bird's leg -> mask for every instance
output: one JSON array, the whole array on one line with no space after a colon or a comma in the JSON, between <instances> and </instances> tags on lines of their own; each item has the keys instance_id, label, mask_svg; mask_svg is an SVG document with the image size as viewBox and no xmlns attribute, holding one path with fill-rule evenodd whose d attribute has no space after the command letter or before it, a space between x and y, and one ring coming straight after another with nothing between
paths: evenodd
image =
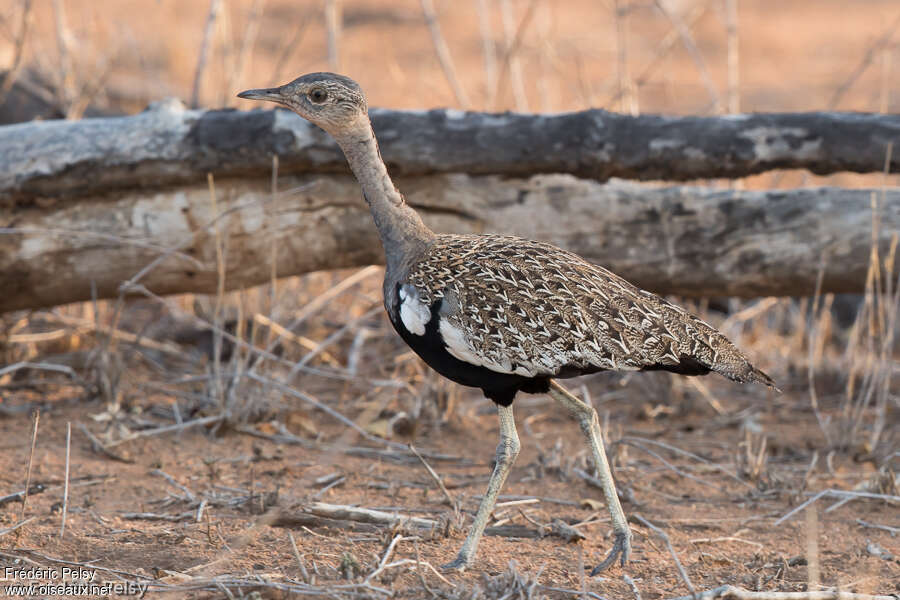
<instances>
[{"instance_id":1,"label":"bird's leg","mask_svg":"<svg viewBox=\"0 0 900 600\"><path fill-rule=\"evenodd\" d=\"M520 451L520 443L517 433L514 419L512 406L498 406L498 410L500 426L500 441L496 451L496 458L495 465L486 490L477 512L471 529L456 559L442 566L444 570L456 569L461 571L471 564L488 520L493 510L498 495L507 478L509 471Z\"/></svg>"},{"instance_id":2,"label":"bird's leg","mask_svg":"<svg viewBox=\"0 0 900 600\"><path fill-rule=\"evenodd\" d=\"M551 397L565 406L578 421L581 429L590 446L594 462L600 479L616 537L614 545L607 558L592 570L591 575L595 575L613 564L617 557L621 556L620 562L623 567L630 556L632 534L618 498L602 439L601 431L596 410L573 395L556 381L551 380L549 393Z\"/></svg>"}]
</instances>

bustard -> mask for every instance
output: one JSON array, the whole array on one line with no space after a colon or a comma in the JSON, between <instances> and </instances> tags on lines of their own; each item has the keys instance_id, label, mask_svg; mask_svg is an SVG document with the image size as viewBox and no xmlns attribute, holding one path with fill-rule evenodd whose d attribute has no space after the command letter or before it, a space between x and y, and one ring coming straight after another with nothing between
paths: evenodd
<instances>
[{"instance_id":1,"label":"bustard","mask_svg":"<svg viewBox=\"0 0 900 600\"><path fill-rule=\"evenodd\" d=\"M686 375L702 375L714 371L738 382L758 382L774 387L772 379L752 365L721 332L679 307L574 254L545 243L498 235L438 235L428 228L395 187L382 160L368 116L366 99L359 85L348 77L330 73L311 73L278 88L246 90L237 95L242 98L269 101L287 107L332 135L343 151L369 205L385 251L384 304L392 324L404 341L437 372L459 384L479 388L498 405L500 432L495 467L469 533L456 559L443 568L461 570L471 564L493 506L520 448L511 405L517 392L548 393L576 418L587 441L600 478L616 538L609 555L593 570L592 575L613 564L618 556L623 567L631 552L631 533L620 505L603 445L596 411L553 380L606 370L665 370Z\"/></svg>"}]
</instances>

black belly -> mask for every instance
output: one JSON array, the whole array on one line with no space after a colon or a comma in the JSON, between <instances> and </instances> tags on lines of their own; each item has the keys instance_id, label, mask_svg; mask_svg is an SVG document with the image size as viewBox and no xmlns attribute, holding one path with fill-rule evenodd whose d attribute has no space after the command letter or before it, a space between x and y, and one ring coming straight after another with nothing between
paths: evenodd
<instances>
[{"instance_id":1,"label":"black belly","mask_svg":"<svg viewBox=\"0 0 900 600\"><path fill-rule=\"evenodd\" d=\"M509 406L519 390L529 393L545 393L549 391L549 377L529 377L513 374L500 373L458 359L448 352L439 330L439 316L440 300L434 302L430 308L431 318L426 326L424 335L419 336L409 332L402 322L399 313L399 297L394 304L396 308L388 314L394 328L412 350L433 369L446 378L465 386L481 388L485 396L501 406Z\"/></svg>"}]
</instances>

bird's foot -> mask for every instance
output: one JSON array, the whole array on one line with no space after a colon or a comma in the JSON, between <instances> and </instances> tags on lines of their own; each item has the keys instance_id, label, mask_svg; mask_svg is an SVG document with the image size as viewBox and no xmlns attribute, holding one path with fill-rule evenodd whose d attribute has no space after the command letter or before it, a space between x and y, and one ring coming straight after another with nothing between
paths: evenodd
<instances>
[{"instance_id":1,"label":"bird's foot","mask_svg":"<svg viewBox=\"0 0 900 600\"><path fill-rule=\"evenodd\" d=\"M468 559L460 553L457 558L452 561L441 566L440 568L442 572L448 572L452 571L463 572L468 565Z\"/></svg>"},{"instance_id":2,"label":"bird's foot","mask_svg":"<svg viewBox=\"0 0 900 600\"><path fill-rule=\"evenodd\" d=\"M630 556L632 548L631 545L631 539L632 535L630 529L626 529L623 531L615 531L615 543L608 556L598 565L591 571L590 576L595 576L609 567L615 562L617 557L621 556L620 563L624 568Z\"/></svg>"}]
</instances>

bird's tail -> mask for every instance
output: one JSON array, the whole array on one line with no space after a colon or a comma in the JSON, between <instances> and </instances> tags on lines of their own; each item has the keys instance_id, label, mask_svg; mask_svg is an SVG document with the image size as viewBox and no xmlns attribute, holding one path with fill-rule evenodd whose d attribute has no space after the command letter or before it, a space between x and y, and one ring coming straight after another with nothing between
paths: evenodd
<instances>
[{"instance_id":1,"label":"bird's tail","mask_svg":"<svg viewBox=\"0 0 900 600\"><path fill-rule=\"evenodd\" d=\"M772 388L776 393L781 393L781 391L770 376L761 370L747 363L749 368L748 373L747 382L760 383Z\"/></svg>"},{"instance_id":2,"label":"bird's tail","mask_svg":"<svg viewBox=\"0 0 900 600\"><path fill-rule=\"evenodd\" d=\"M713 366L713 370L736 382L745 383L760 383L772 388L775 392L782 393L770 376L761 370L755 367L746 360L742 358L730 364L726 363L720 363Z\"/></svg>"}]
</instances>

